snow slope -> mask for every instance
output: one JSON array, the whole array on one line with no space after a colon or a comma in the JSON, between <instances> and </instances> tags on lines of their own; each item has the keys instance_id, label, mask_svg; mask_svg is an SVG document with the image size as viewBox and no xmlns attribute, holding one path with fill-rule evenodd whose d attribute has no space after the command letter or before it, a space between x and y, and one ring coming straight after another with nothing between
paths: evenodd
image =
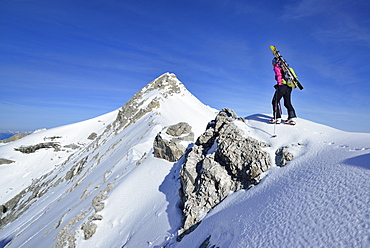
<instances>
[{"instance_id":1,"label":"snow slope","mask_svg":"<svg viewBox=\"0 0 370 248\"><path fill-rule=\"evenodd\" d=\"M249 190L245 190L233 193L219 205L212 210L194 232L184 238L182 242L173 247L197 247L208 238L209 242L220 247L370 247L370 134L345 132L321 125L305 120L299 119L297 126L277 125L277 138L270 138L274 128L268 122L269 117L265 115L254 115L247 117L246 125L240 121L238 124L247 134L271 144L271 148L265 148L272 154L278 148L282 146L289 146L288 151L294 154L294 159L284 167L274 167L268 171L260 184Z\"/></svg>"},{"instance_id":2,"label":"snow slope","mask_svg":"<svg viewBox=\"0 0 370 248\"><path fill-rule=\"evenodd\" d=\"M296 157L284 167L275 167L268 171L261 183L251 189L234 193L209 213L195 232L185 237L181 243L174 247L196 247L209 237L209 243L222 247L370 247L370 217L369 213L370 195L370 134L344 132L308 121L300 119L298 125L293 127L281 125L277 127L277 138L271 138L273 127L266 122L270 118L264 114L247 117L247 126L240 122L239 126L243 128L245 133L270 143L272 147L265 149L272 153L281 146L289 146L288 150Z\"/></svg>"},{"instance_id":3,"label":"snow slope","mask_svg":"<svg viewBox=\"0 0 370 248\"><path fill-rule=\"evenodd\" d=\"M1 205L19 193L21 189L29 186L12 212L8 210L1 218L6 217L22 208L22 215L2 229L0 235L0 245L6 244L10 247L61 247L65 246L92 247L120 247L127 243L140 244L135 247L147 246L148 242L163 242L168 235L167 230L172 228L165 213L167 208L167 187L163 185L164 179L171 170L174 163L152 157L154 137L167 126L185 121L191 125L195 136L199 136L209 122L218 112L203 104L191 94L173 74L165 74L152 82L138 92L137 97L129 101L133 108L126 104L121 111L132 110L132 114L144 113L148 109L152 110L137 119L129 117L121 122L128 121L123 127L117 121L117 115L120 110L84 122L39 132L20 140L0 147L0 157L16 161L15 163L0 166L1 174L7 176L1 182ZM52 140L52 136L61 145L61 150L55 152L53 148L37 150L35 153L23 154L13 148L32 145ZM96 225L96 233L89 239L85 240L84 233L81 227L85 225L90 227ZM99 136L93 141L86 138L94 131ZM77 149L64 147L71 144L79 145ZM175 213L181 218L179 208L174 208ZM173 92L171 86L177 91Z\"/></svg>"},{"instance_id":4,"label":"snow slope","mask_svg":"<svg viewBox=\"0 0 370 248\"><path fill-rule=\"evenodd\" d=\"M24 188L31 184L32 180L37 178L50 171L56 166L66 160L74 151L75 149L63 147L73 144L81 147L89 145L93 141L88 139L89 135L93 132L100 134L103 132L107 125L111 124L117 116L118 109L110 113L82 122L55 128L48 130L42 130L36 131L31 135L27 136L8 145L4 145L0 146L0 158L3 158L15 161L15 163L4 165L0 165L1 174L2 176L1 185L5 187L0 187L0 203L5 203L13 197ZM52 141L53 140L57 142L65 149L56 153L51 149L44 151L37 151L32 154L23 154L13 149L16 148Z\"/></svg>"},{"instance_id":5,"label":"snow slope","mask_svg":"<svg viewBox=\"0 0 370 248\"><path fill-rule=\"evenodd\" d=\"M268 123L269 116L261 114L246 117L245 121L235 120L236 124L248 135L272 145L264 149L274 157L274 152L282 146L287 146L295 158L284 167L273 166L265 175L261 183L249 189L232 193L220 204L208 213L196 230L184 237L180 243L176 241L177 231L181 226L181 212L179 208L179 172L182 160L172 163L153 157L153 141L156 134L168 126L184 121L192 125L196 138L204 131L208 122L215 118L215 111L199 101L171 74L165 74L166 82L161 76L140 91L139 98L131 102L142 104L139 109L147 109L155 98L160 104L125 127L117 125L116 117L122 109L87 121L35 133L25 138L0 147L0 157L16 161L15 163L0 166L2 178L0 185L0 204L4 204L26 187L31 186L13 211L19 211L22 202L29 206L11 223L3 227L0 232L0 246L15 247L113 247L199 247L202 243L222 247L370 247L370 216L369 212L370 198L370 134L345 132L301 119L296 126L277 125L277 138L272 138L273 126ZM31 154L23 154L13 148L50 141L52 137L61 137L54 139L64 148L56 152L52 148L39 150ZM82 229L95 229L95 233L86 240ZM167 91L171 84L175 84L181 90L175 93ZM94 141L86 138L94 131L98 136ZM70 144L78 144L79 148L68 148ZM0 217L11 215L10 210Z\"/></svg>"}]
</instances>

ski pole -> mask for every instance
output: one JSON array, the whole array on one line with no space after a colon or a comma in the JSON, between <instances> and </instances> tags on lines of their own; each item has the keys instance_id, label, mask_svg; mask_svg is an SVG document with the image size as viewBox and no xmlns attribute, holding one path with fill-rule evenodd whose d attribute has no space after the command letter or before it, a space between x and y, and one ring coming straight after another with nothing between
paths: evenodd
<instances>
[{"instance_id":1,"label":"ski pole","mask_svg":"<svg viewBox=\"0 0 370 248\"><path fill-rule=\"evenodd\" d=\"M272 137L277 137L276 132L277 117L277 113L278 109L276 108L278 108L277 104L278 100L277 102L277 97L278 93L277 95L278 90L276 88L275 97L274 95L275 99L274 114L274 133Z\"/></svg>"}]
</instances>

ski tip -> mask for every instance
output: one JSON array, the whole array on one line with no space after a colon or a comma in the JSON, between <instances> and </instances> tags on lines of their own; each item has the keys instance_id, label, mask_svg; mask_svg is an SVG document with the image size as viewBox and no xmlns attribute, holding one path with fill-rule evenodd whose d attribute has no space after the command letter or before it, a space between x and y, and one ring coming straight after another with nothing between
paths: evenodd
<instances>
[{"instance_id":1,"label":"ski tip","mask_svg":"<svg viewBox=\"0 0 370 248\"><path fill-rule=\"evenodd\" d=\"M276 47L272 45L270 45L270 49L273 51L277 50L276 49Z\"/></svg>"}]
</instances>

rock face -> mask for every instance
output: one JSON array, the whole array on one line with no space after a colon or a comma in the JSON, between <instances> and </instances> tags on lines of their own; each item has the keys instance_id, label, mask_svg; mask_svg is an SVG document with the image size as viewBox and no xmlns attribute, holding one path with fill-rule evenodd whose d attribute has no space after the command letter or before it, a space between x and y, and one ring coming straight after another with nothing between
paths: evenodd
<instances>
[{"instance_id":1,"label":"rock face","mask_svg":"<svg viewBox=\"0 0 370 248\"><path fill-rule=\"evenodd\" d=\"M94 140L97 136L98 135L94 132L90 134L88 138L90 140Z\"/></svg>"},{"instance_id":2,"label":"rock face","mask_svg":"<svg viewBox=\"0 0 370 248\"><path fill-rule=\"evenodd\" d=\"M184 134L190 134L192 129L190 125L188 123L184 122L181 122L179 123L169 127L166 132L168 135L175 136L179 137L180 136Z\"/></svg>"},{"instance_id":3,"label":"rock face","mask_svg":"<svg viewBox=\"0 0 370 248\"><path fill-rule=\"evenodd\" d=\"M147 85L139 91L120 109L118 114L116 120L113 125L117 128L117 127L124 128L134 123L146 114L152 112L152 110L160 107L161 98L167 98L171 95L180 93L182 89L186 89L185 88L182 83L178 81L175 74L167 73L161 76ZM153 98L144 98L145 95L151 95L149 94L157 91L161 91L161 95L157 95Z\"/></svg>"},{"instance_id":4,"label":"rock face","mask_svg":"<svg viewBox=\"0 0 370 248\"><path fill-rule=\"evenodd\" d=\"M7 209L4 205L0 205L0 214L2 214L6 212L7 210Z\"/></svg>"},{"instance_id":5,"label":"rock face","mask_svg":"<svg viewBox=\"0 0 370 248\"><path fill-rule=\"evenodd\" d=\"M10 164L16 162L8 159L6 159L0 158L0 165L5 164Z\"/></svg>"},{"instance_id":6,"label":"rock face","mask_svg":"<svg viewBox=\"0 0 370 248\"><path fill-rule=\"evenodd\" d=\"M209 123L206 130L198 139L193 147L187 151L186 157L180 173L181 186L180 193L183 205L183 209L184 223L183 228L178 231L180 240L185 234L194 230L201 220L208 212L211 209L222 201L230 192L249 188L253 185L259 183L261 173L269 169L271 161L268 153L260 149L269 145L249 137L245 137L242 131L234 123L238 117L231 109L222 109L214 120Z\"/></svg>"},{"instance_id":7,"label":"rock face","mask_svg":"<svg viewBox=\"0 0 370 248\"><path fill-rule=\"evenodd\" d=\"M60 149L60 145L58 143L54 142L47 142L43 143L40 143L35 145L27 146L22 146L18 148L13 148L17 151L19 151L23 153L33 153L37 150L41 149L54 148L54 150L58 151Z\"/></svg>"},{"instance_id":8,"label":"rock face","mask_svg":"<svg viewBox=\"0 0 370 248\"><path fill-rule=\"evenodd\" d=\"M275 153L275 161L276 165L282 167L286 165L287 163L288 162L292 160L294 156L293 155L293 154L287 151L288 146L286 146L279 148Z\"/></svg>"},{"instance_id":9,"label":"rock face","mask_svg":"<svg viewBox=\"0 0 370 248\"><path fill-rule=\"evenodd\" d=\"M192 142L194 141L194 134L191 130L191 126L185 122L181 122L171 126L167 128L166 132L168 139L163 138L161 132L156 135L153 145L154 151L154 156L158 158L162 158L171 162L174 162L180 159L184 155L186 148L181 142L183 141Z\"/></svg>"}]
</instances>

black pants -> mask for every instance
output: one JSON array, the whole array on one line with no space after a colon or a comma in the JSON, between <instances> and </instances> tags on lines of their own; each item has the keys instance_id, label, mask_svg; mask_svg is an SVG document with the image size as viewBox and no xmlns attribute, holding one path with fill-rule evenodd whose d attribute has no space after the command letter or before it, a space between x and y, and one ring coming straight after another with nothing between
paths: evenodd
<instances>
[{"instance_id":1,"label":"black pants","mask_svg":"<svg viewBox=\"0 0 370 248\"><path fill-rule=\"evenodd\" d=\"M276 91L272 100L274 118L281 118L281 112L278 106L278 103L283 97L284 101L284 105L287 109L288 113L288 119L297 117L296 116L295 111L292 105L291 100L291 96L292 88L286 85L277 85L276 87Z\"/></svg>"}]
</instances>

